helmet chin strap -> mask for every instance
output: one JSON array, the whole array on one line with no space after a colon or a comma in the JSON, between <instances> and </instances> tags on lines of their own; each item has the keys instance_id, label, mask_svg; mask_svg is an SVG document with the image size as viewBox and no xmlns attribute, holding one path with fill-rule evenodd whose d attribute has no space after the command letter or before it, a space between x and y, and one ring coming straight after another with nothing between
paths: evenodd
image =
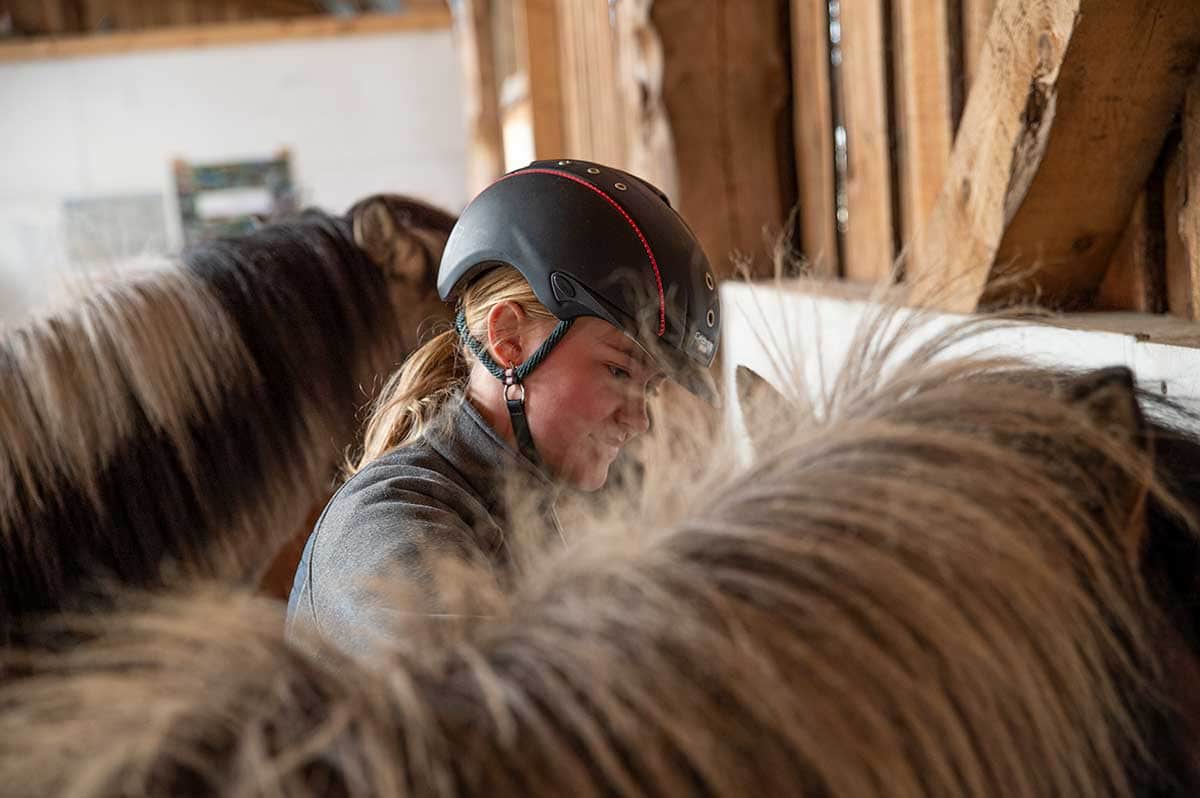
<instances>
[{"instance_id":1,"label":"helmet chin strap","mask_svg":"<svg viewBox=\"0 0 1200 798\"><path fill-rule=\"evenodd\" d=\"M456 317L455 327L460 338L491 374L504 384L503 392L514 435L519 451L538 468L545 471L545 466L535 446L525 410L525 391L524 380L549 354L555 345L560 342L572 325L573 319L561 320L543 343L519 366L500 367L494 360L480 341L473 336L467 327L465 315L461 310Z\"/></svg>"},{"instance_id":2,"label":"helmet chin strap","mask_svg":"<svg viewBox=\"0 0 1200 798\"><path fill-rule=\"evenodd\" d=\"M504 397L517 446L524 456L544 472L545 466L535 446L525 410L525 386L516 376L516 368L511 365L504 371Z\"/></svg>"}]
</instances>

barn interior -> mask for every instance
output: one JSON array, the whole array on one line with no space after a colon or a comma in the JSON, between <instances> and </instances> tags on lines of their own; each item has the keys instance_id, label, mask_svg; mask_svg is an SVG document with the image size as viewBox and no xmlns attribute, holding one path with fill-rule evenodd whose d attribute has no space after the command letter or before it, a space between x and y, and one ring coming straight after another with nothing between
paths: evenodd
<instances>
[{"instance_id":1,"label":"barn interior","mask_svg":"<svg viewBox=\"0 0 1200 798\"><path fill-rule=\"evenodd\" d=\"M1027 323L998 329L978 345L1074 370L1125 365L1147 392L1184 403L1200 400L1200 10L1195 0L105 0L0 0L0 335L8 339L3 368L31 349L32 331L53 327L95 296L172 271L187 250L313 209L358 223L359 201L396 194L455 217L485 188L532 161L595 161L639 176L663 191L706 251L722 302L721 346L710 373L726 398L720 424L746 438L737 403L739 366L781 387L798 366L832 382L864 326L883 308L942 330L989 313L1016 314ZM249 523L278 525L252 576L258 594L286 603L311 531L344 477L346 454L362 444L364 414L400 358L383 347L350 366L354 397L337 426L316 416L300 445L320 449ZM86 420L88 405L55 382L46 392L80 406L38 420L69 442L48 447L46 474L72 471L65 451L102 448L121 434ZM13 524L50 501L30 493L10 450L0 490ZM0 448L21 446L24 405L11 384L0 400ZM413 338L452 328L449 312L428 314L428 295L411 296ZM381 202L360 217L393 232L424 213ZM381 258L441 258L442 237L413 237ZM130 322L126 349L150 348L156 337ZM72 349L64 373L84 373ZM61 386L83 385L90 378L67 376Z\"/></svg>"}]
</instances>

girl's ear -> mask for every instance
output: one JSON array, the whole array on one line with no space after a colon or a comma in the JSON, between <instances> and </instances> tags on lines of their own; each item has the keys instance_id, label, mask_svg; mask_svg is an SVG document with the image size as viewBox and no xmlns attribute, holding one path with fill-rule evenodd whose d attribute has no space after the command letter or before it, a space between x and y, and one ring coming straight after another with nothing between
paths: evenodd
<instances>
[{"instance_id":1,"label":"girl's ear","mask_svg":"<svg viewBox=\"0 0 1200 798\"><path fill-rule=\"evenodd\" d=\"M506 301L495 304L489 311L487 318L487 348L494 361L502 366L524 362L525 354L522 344L521 335L526 319L526 315L521 307L516 302Z\"/></svg>"}]
</instances>

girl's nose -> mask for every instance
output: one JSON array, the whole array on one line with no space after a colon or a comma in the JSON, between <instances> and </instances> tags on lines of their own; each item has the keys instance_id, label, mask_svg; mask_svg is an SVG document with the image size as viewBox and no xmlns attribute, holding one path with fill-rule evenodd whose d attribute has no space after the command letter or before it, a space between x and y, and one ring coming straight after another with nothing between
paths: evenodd
<instances>
[{"instance_id":1,"label":"girl's nose","mask_svg":"<svg viewBox=\"0 0 1200 798\"><path fill-rule=\"evenodd\" d=\"M630 432L630 436L645 433L649 428L648 402L644 392L636 392L630 396L622 406L620 422Z\"/></svg>"}]
</instances>

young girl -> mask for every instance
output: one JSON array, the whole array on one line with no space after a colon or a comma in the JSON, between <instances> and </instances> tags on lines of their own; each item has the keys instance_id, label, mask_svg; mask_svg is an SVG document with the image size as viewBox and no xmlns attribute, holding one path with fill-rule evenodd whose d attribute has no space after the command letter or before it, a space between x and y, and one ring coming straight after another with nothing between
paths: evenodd
<instances>
[{"instance_id":1,"label":"young girl","mask_svg":"<svg viewBox=\"0 0 1200 798\"><path fill-rule=\"evenodd\" d=\"M720 313L715 278L698 241L661 192L633 175L588 161L560 160L533 163L500 179L472 200L453 229L441 261L437 286L443 300L457 302L456 325L413 353L385 387L367 427L363 455L315 525L298 568L288 608L289 626L305 622L351 651L363 648L388 611L370 598L369 580L399 575L438 612L432 565L441 557L485 558L503 582L508 565L506 496L533 493L552 526L554 497L564 486L591 492L605 485L610 465L629 440L648 429L646 397L661 379L670 378L713 402L716 396L708 372L719 342Z\"/></svg>"}]
</instances>

